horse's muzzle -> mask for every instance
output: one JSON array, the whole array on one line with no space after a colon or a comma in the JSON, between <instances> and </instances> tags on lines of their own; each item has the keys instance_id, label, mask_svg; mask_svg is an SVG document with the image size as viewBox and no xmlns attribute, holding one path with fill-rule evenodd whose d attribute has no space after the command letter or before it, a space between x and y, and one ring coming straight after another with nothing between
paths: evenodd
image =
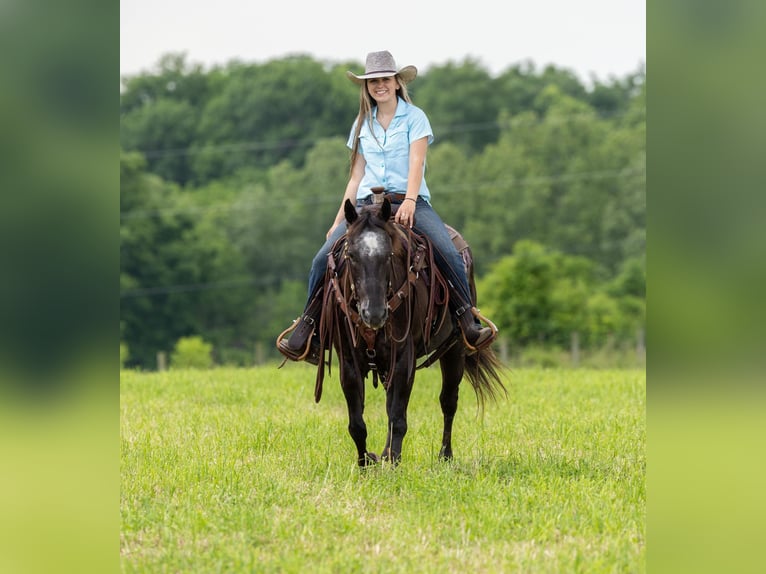
<instances>
[{"instance_id":1,"label":"horse's muzzle","mask_svg":"<svg viewBox=\"0 0 766 574\"><path fill-rule=\"evenodd\" d=\"M388 318L388 309L385 304L381 306L373 308L370 308L369 304L363 304L360 309L360 316L365 325L371 329L376 330L382 328Z\"/></svg>"}]
</instances>

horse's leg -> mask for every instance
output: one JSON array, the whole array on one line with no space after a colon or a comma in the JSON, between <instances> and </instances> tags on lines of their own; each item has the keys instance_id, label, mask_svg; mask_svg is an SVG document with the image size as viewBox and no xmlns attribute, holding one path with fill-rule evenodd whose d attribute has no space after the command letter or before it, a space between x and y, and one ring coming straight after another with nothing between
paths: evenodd
<instances>
[{"instance_id":1,"label":"horse's leg","mask_svg":"<svg viewBox=\"0 0 766 574\"><path fill-rule=\"evenodd\" d=\"M443 460L451 460L453 456L451 441L453 422L457 410L459 387L464 371L465 359L461 346L455 344L440 360L440 365L442 377L442 388L439 398L444 420L442 443L439 458Z\"/></svg>"},{"instance_id":2,"label":"horse's leg","mask_svg":"<svg viewBox=\"0 0 766 574\"><path fill-rule=\"evenodd\" d=\"M414 367L408 369L408 364L410 360L403 357L395 368L388 387L386 397L386 407L388 418L388 427L386 445L382 454L382 458L396 464L400 463L403 439L407 431L407 411L414 380ZM404 355L413 356L412 350ZM413 371L408 374L408 370Z\"/></svg>"},{"instance_id":3,"label":"horse's leg","mask_svg":"<svg viewBox=\"0 0 766 574\"><path fill-rule=\"evenodd\" d=\"M364 381L356 380L353 365L347 365L342 370L341 385L347 404L349 419L348 431L357 448L358 463L361 468L377 461L377 456L372 453L368 453L366 449L367 429L363 416L365 392Z\"/></svg>"}]
</instances>

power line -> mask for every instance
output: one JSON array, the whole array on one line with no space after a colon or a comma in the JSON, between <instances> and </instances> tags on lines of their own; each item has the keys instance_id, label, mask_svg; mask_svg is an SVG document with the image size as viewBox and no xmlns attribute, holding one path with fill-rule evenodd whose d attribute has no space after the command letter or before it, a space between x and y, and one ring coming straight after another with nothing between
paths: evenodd
<instances>
[{"instance_id":1,"label":"power line","mask_svg":"<svg viewBox=\"0 0 766 574\"><path fill-rule=\"evenodd\" d=\"M212 290L245 287L276 285L283 280L269 279L265 280L252 277L246 277L205 283L183 284L178 284L166 286L158 286L145 288L131 289L120 293L120 298L131 298L162 295L174 293L194 292Z\"/></svg>"},{"instance_id":2,"label":"power line","mask_svg":"<svg viewBox=\"0 0 766 574\"><path fill-rule=\"evenodd\" d=\"M169 156L183 156L196 155L208 153L216 153L236 151L258 151L278 149L291 149L301 147L308 147L316 144L320 139L289 140L269 141L254 141L235 143L210 145L206 144L201 147L175 148L171 148L160 150L150 150L146 151L138 150L127 150L130 151L137 151L143 154L147 158L153 158Z\"/></svg>"},{"instance_id":3,"label":"power line","mask_svg":"<svg viewBox=\"0 0 766 574\"><path fill-rule=\"evenodd\" d=\"M607 179L629 179L641 177L645 177L645 168L631 168L618 170L604 170L553 175L532 176L525 178L509 178L486 181L475 181L438 187L440 196L495 187L521 187L525 186L590 180L595 181ZM254 210L262 208L272 208L283 203L283 199L279 197L271 197L258 201L234 201L215 205L165 208L150 210L131 210L120 214L121 220L141 219L162 216L182 214L200 214L218 211L233 211ZM339 197L309 197L293 200L298 203L311 204L338 203Z\"/></svg>"},{"instance_id":4,"label":"power line","mask_svg":"<svg viewBox=\"0 0 766 574\"><path fill-rule=\"evenodd\" d=\"M130 149L125 151L134 151L142 154L149 159L155 159L165 157L174 157L193 156L198 154L262 151L280 149L295 149L301 147L310 147L321 141L334 137L345 138L345 134L339 134L320 137L299 139L269 140L251 140L240 142L213 144L204 144L200 147L173 148L144 150L140 149ZM499 130L509 126L513 128L545 123L552 124L560 124L579 118L590 118L594 116L601 120L613 119L628 115L628 111L600 113L593 113L579 112L565 115L544 117L531 116L513 117L503 122L495 121L445 125L434 125L434 132L438 135L458 135L463 133ZM645 108L639 111L645 112Z\"/></svg>"}]
</instances>

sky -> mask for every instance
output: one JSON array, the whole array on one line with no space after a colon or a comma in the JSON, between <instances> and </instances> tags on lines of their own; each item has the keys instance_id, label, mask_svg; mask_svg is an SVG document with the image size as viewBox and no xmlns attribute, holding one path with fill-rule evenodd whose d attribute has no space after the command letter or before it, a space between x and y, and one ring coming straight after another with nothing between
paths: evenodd
<instances>
[{"instance_id":1,"label":"sky","mask_svg":"<svg viewBox=\"0 0 766 574\"><path fill-rule=\"evenodd\" d=\"M467 3L448 0L388 0L380 3L339 0L272 0L265 2L236 0L121 0L120 47L120 76L153 71L161 56L170 53L185 53L189 63L198 63L208 68L235 60L260 63L294 54L306 54L320 61L334 62L357 61L361 67L368 52L389 49L399 67L414 65L424 72L430 67L474 58L494 76L511 66L531 61L538 69L548 64L572 70L586 84L594 77L603 81L637 71L645 62L646 0L471 0Z\"/></svg>"}]
</instances>

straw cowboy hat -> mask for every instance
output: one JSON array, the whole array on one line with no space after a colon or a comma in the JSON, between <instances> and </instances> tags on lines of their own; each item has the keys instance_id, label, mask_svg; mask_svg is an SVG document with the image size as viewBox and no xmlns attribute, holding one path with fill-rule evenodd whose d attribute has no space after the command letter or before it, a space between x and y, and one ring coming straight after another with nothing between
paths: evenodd
<instances>
[{"instance_id":1,"label":"straw cowboy hat","mask_svg":"<svg viewBox=\"0 0 766 574\"><path fill-rule=\"evenodd\" d=\"M380 51L368 53L366 59L365 73L362 75L357 75L348 70L346 74L351 81L358 85L363 85L366 79L374 78L389 77L398 74L404 83L408 83L417 77L417 68L414 66L406 66L397 71L397 67L393 57L389 51Z\"/></svg>"}]
</instances>

